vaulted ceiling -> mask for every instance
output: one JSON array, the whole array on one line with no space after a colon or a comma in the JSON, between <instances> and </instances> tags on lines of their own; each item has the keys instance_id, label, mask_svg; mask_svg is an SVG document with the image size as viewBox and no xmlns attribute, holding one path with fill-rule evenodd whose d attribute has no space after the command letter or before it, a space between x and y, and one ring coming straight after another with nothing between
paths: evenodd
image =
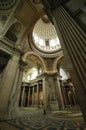
<instances>
[{"instance_id":1,"label":"vaulted ceiling","mask_svg":"<svg viewBox=\"0 0 86 130\"><path fill-rule=\"evenodd\" d=\"M55 33L55 29L53 24L53 29L50 28L51 24L50 21L52 22L52 18L50 16L50 12L46 12L48 11L48 8L51 11L58 7L58 6L62 5L66 8L71 12L72 12L73 16L77 17L80 20L78 20L81 26L85 25L84 28L85 31L86 21L86 17L85 19L86 13L85 15L86 10L85 8L85 4L84 0L79 0L79 3L78 0L40 0L42 1L38 0L3 0L1 1L0 2L0 34L1 34L3 38L2 39L8 44L13 47L17 46L15 47L18 49L19 49L25 53L29 51L32 51L33 48L29 48L31 47L29 44L30 40L29 37L32 32L34 27L37 23L38 20L40 19L41 22L40 22L39 26L41 26L43 30L43 24L47 25L46 26L44 34L47 32L47 36L45 37L53 37L53 34ZM6 39L6 34L10 27L13 27L11 26L16 24L14 23L19 23L16 25L19 25L21 29L17 37L17 42L10 41L10 39ZM4 56L2 55L4 54L0 54L1 55L0 59L3 59L3 63L2 63L0 63L1 67L3 64L3 68L6 65L8 57ZM33 62L33 63L31 64L35 64L34 61L36 61L39 63L38 59L34 59L36 58L32 55L29 59L30 63ZM40 35L44 37L43 35L43 31L37 27L37 29ZM48 16L50 18L48 19L43 18L46 13L47 13ZM52 57L49 53L49 58L52 58L53 56ZM53 32L52 33L50 36L49 32ZM51 29L53 31L50 31ZM33 51L35 52L34 49ZM41 53L36 53L39 54ZM48 26L49 24L50 26ZM50 30L48 30L49 28ZM59 53L58 54L59 56ZM56 55L57 57L57 54ZM46 55L45 56L46 58ZM32 60L33 58L33 61Z\"/></svg>"}]
</instances>

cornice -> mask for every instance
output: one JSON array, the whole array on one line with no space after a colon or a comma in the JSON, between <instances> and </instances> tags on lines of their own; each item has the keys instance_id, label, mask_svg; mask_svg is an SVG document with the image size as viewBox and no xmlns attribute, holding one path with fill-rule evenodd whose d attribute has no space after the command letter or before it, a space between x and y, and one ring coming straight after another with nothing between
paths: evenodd
<instances>
[{"instance_id":1,"label":"cornice","mask_svg":"<svg viewBox=\"0 0 86 130\"><path fill-rule=\"evenodd\" d=\"M15 54L14 53L14 52L19 54L22 55L23 53L20 49L15 46L11 44L9 44L6 42L0 39L0 49L11 55Z\"/></svg>"}]
</instances>

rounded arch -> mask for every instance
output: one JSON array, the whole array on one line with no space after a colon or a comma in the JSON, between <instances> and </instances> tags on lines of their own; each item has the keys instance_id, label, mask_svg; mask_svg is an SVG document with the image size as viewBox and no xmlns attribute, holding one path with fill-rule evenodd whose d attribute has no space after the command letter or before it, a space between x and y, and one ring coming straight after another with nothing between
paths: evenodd
<instances>
[{"instance_id":1,"label":"rounded arch","mask_svg":"<svg viewBox=\"0 0 86 130\"><path fill-rule=\"evenodd\" d=\"M28 56L33 55L41 61L44 71L46 70L45 65L43 58L31 51L26 53L22 56L22 58L23 62L27 63L27 60Z\"/></svg>"},{"instance_id":2,"label":"rounded arch","mask_svg":"<svg viewBox=\"0 0 86 130\"><path fill-rule=\"evenodd\" d=\"M16 22L12 24L9 28L5 35L6 38L15 43L16 42L21 31L22 26L21 25L19 22Z\"/></svg>"}]
</instances>

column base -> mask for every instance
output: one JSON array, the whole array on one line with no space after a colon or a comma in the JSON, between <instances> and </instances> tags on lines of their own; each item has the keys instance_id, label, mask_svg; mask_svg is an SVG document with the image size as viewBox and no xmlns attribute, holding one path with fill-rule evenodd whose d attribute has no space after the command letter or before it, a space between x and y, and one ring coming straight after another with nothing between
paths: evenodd
<instances>
[{"instance_id":1,"label":"column base","mask_svg":"<svg viewBox=\"0 0 86 130\"><path fill-rule=\"evenodd\" d=\"M59 110L59 107L57 101L53 101L51 102L50 103L50 109L53 110Z\"/></svg>"},{"instance_id":2,"label":"column base","mask_svg":"<svg viewBox=\"0 0 86 130\"><path fill-rule=\"evenodd\" d=\"M4 112L0 113L0 121L11 119L8 113L2 113Z\"/></svg>"}]
</instances>

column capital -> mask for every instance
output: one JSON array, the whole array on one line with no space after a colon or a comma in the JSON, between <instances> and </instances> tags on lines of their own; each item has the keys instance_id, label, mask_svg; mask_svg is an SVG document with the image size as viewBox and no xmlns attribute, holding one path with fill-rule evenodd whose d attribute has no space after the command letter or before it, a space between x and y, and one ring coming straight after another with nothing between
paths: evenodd
<instances>
[{"instance_id":1,"label":"column capital","mask_svg":"<svg viewBox=\"0 0 86 130\"><path fill-rule=\"evenodd\" d=\"M27 65L27 63L23 62L20 58L19 63L21 69L25 69L25 68Z\"/></svg>"}]
</instances>

